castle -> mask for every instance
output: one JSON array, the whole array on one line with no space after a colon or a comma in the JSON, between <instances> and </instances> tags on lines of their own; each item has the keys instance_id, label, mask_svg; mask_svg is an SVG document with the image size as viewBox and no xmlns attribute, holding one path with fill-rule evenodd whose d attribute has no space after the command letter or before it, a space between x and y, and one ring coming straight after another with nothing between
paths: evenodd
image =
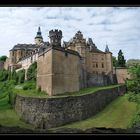
<instances>
[{"instance_id":1,"label":"castle","mask_svg":"<svg viewBox=\"0 0 140 140\"><path fill-rule=\"evenodd\" d=\"M51 96L69 92L79 91L82 88L98 85L106 85L114 83L113 78L112 53L109 50L107 44L104 52L98 49L90 37L87 41L83 36L83 35L79 30L74 36L74 37L67 42L63 41L63 44L61 44L62 34L62 30L53 30L49 31L49 35L50 41L44 43L40 28L39 26L37 34L35 38L35 44L17 44L10 50L10 54L4 65L5 69L16 69L16 71L23 69L26 71L33 62L37 62L37 87L42 89L40 90L45 91Z\"/></svg>"}]
</instances>

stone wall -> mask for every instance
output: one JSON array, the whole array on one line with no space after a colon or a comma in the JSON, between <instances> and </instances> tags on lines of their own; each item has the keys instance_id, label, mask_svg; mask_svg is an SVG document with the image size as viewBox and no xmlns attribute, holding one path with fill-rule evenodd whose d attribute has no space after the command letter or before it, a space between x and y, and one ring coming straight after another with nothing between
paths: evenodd
<instances>
[{"instance_id":1,"label":"stone wall","mask_svg":"<svg viewBox=\"0 0 140 140\"><path fill-rule=\"evenodd\" d=\"M46 91L47 93L51 95L52 91L52 49L48 49L46 53L42 54L38 57L37 66L37 86L41 88L42 91Z\"/></svg>"},{"instance_id":2,"label":"stone wall","mask_svg":"<svg viewBox=\"0 0 140 140\"><path fill-rule=\"evenodd\" d=\"M80 85L80 81L79 83L80 77L80 68L81 70L80 63L80 58L76 52L75 51L69 52L67 49L67 51L62 48L58 47L56 48L52 47L54 48L50 48L41 54L39 56L37 64L37 86L42 88L41 89L41 90L46 91L50 96L60 94L67 92L70 92L79 91ZM73 53L75 52L76 54Z\"/></svg>"},{"instance_id":3,"label":"stone wall","mask_svg":"<svg viewBox=\"0 0 140 140\"><path fill-rule=\"evenodd\" d=\"M80 68L81 70L80 64L80 60L79 56L69 53L66 51L64 52L60 50L53 49L52 59L52 74L53 72L52 79L52 95L61 94L66 92L70 92L79 91L80 87L79 79L80 75Z\"/></svg>"},{"instance_id":4,"label":"stone wall","mask_svg":"<svg viewBox=\"0 0 140 140\"><path fill-rule=\"evenodd\" d=\"M63 125L71 122L78 121L88 118L94 115L100 111L108 104L118 96L121 94L123 94L126 90L125 86L121 86L110 89L102 90L90 94L75 96L56 97L48 98L38 98L24 97L17 95L15 105L15 109L18 115L24 120L32 124L37 128L50 128Z\"/></svg>"},{"instance_id":5,"label":"stone wall","mask_svg":"<svg viewBox=\"0 0 140 140\"><path fill-rule=\"evenodd\" d=\"M115 75L116 73L117 82L120 84L124 84L126 79L126 78L131 79L131 77L128 73L127 69L125 68L119 67L115 69L114 70Z\"/></svg>"},{"instance_id":6,"label":"stone wall","mask_svg":"<svg viewBox=\"0 0 140 140\"><path fill-rule=\"evenodd\" d=\"M107 75L103 74L99 74L87 73L87 87L97 86L106 85L114 84L114 82L112 74L108 75L110 74Z\"/></svg>"}]
</instances>

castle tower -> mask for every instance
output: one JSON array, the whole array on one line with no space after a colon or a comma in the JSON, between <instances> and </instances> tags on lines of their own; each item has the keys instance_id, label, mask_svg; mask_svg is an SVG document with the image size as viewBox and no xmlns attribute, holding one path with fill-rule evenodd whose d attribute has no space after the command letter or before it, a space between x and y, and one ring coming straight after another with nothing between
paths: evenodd
<instances>
[{"instance_id":1,"label":"castle tower","mask_svg":"<svg viewBox=\"0 0 140 140\"><path fill-rule=\"evenodd\" d=\"M106 59L107 67L107 73L114 71L113 70L112 58L112 54L109 50L109 48L107 44L105 50L106 55Z\"/></svg>"},{"instance_id":2,"label":"castle tower","mask_svg":"<svg viewBox=\"0 0 140 140\"><path fill-rule=\"evenodd\" d=\"M43 40L43 39L40 27L38 27L38 31L36 36L35 39L35 44L40 45L41 42L42 44Z\"/></svg>"},{"instance_id":3,"label":"castle tower","mask_svg":"<svg viewBox=\"0 0 140 140\"><path fill-rule=\"evenodd\" d=\"M108 53L109 51L108 45L106 44L105 52Z\"/></svg>"},{"instance_id":4,"label":"castle tower","mask_svg":"<svg viewBox=\"0 0 140 140\"><path fill-rule=\"evenodd\" d=\"M50 44L53 46L57 47L61 47L62 31L60 29L59 32L56 28L53 32L53 30L49 31Z\"/></svg>"}]
</instances>

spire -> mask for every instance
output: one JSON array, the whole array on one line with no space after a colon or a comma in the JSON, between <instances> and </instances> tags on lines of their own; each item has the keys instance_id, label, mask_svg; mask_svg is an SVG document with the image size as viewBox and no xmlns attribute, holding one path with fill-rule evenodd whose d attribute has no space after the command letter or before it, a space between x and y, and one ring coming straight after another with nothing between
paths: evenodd
<instances>
[{"instance_id":1,"label":"spire","mask_svg":"<svg viewBox=\"0 0 140 140\"><path fill-rule=\"evenodd\" d=\"M38 29L35 39L35 44L40 45L43 41L43 39L40 27L38 27Z\"/></svg>"},{"instance_id":2,"label":"spire","mask_svg":"<svg viewBox=\"0 0 140 140\"><path fill-rule=\"evenodd\" d=\"M39 38L43 39L40 27L38 27L38 31L37 34L35 38Z\"/></svg>"},{"instance_id":3,"label":"spire","mask_svg":"<svg viewBox=\"0 0 140 140\"><path fill-rule=\"evenodd\" d=\"M41 30L39 25L38 29L38 33L39 31L41 34Z\"/></svg>"},{"instance_id":4,"label":"spire","mask_svg":"<svg viewBox=\"0 0 140 140\"><path fill-rule=\"evenodd\" d=\"M106 45L105 51L106 53L110 52L107 44Z\"/></svg>"}]
</instances>

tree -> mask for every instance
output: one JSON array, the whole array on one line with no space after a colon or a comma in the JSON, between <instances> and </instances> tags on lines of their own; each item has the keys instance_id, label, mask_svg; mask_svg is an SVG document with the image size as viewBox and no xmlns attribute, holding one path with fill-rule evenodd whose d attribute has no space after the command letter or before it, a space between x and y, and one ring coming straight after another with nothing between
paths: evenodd
<instances>
[{"instance_id":1,"label":"tree","mask_svg":"<svg viewBox=\"0 0 140 140\"><path fill-rule=\"evenodd\" d=\"M37 69L37 62L33 62L35 63L31 64L27 71L27 80L32 80L36 81Z\"/></svg>"},{"instance_id":2,"label":"tree","mask_svg":"<svg viewBox=\"0 0 140 140\"><path fill-rule=\"evenodd\" d=\"M17 72L16 80L20 85L20 83L24 83L25 77L25 70L23 69Z\"/></svg>"},{"instance_id":3,"label":"tree","mask_svg":"<svg viewBox=\"0 0 140 140\"><path fill-rule=\"evenodd\" d=\"M118 57L118 66L121 67L125 67L126 59L125 61L124 56L122 50L119 50Z\"/></svg>"},{"instance_id":4,"label":"tree","mask_svg":"<svg viewBox=\"0 0 140 140\"><path fill-rule=\"evenodd\" d=\"M127 82L131 82L132 83L128 85L128 90L136 94L140 93L140 65L136 64L135 66L129 68L128 70L129 74L132 74L130 75L134 78L130 81Z\"/></svg>"},{"instance_id":5,"label":"tree","mask_svg":"<svg viewBox=\"0 0 140 140\"><path fill-rule=\"evenodd\" d=\"M115 56L112 56L113 66L116 67L117 67L118 62Z\"/></svg>"},{"instance_id":6,"label":"tree","mask_svg":"<svg viewBox=\"0 0 140 140\"><path fill-rule=\"evenodd\" d=\"M1 56L0 59L0 61L6 61L7 57L8 56L3 55L5 56Z\"/></svg>"},{"instance_id":7,"label":"tree","mask_svg":"<svg viewBox=\"0 0 140 140\"><path fill-rule=\"evenodd\" d=\"M127 64L126 62L127 67L132 67L138 64L139 66L140 64L140 59L131 59L127 60Z\"/></svg>"},{"instance_id":8,"label":"tree","mask_svg":"<svg viewBox=\"0 0 140 140\"><path fill-rule=\"evenodd\" d=\"M0 71L0 81L6 81L8 78L8 71L4 69L3 69L1 70Z\"/></svg>"}]
</instances>

